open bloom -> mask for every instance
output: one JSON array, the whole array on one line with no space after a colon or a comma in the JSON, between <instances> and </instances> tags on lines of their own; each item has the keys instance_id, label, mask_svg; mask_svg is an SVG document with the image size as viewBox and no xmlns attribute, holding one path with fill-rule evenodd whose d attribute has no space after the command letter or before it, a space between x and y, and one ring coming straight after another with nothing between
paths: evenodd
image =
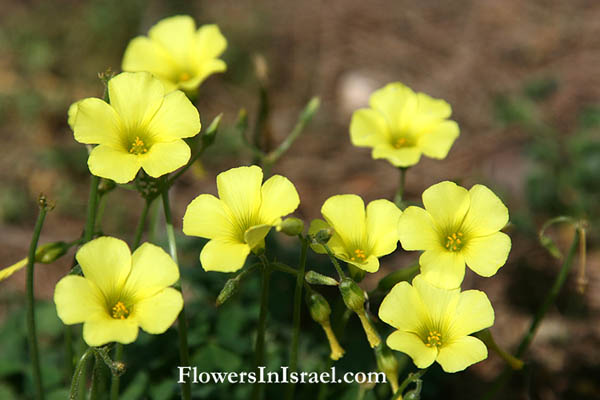
<instances>
[{"instance_id":1,"label":"open bloom","mask_svg":"<svg viewBox=\"0 0 600 400\"><path fill-rule=\"evenodd\" d=\"M150 334L159 334L165 332L177 317L183 306L183 300L180 292L170 287L179 279L179 271L177 265L165 251L158 247L149 243L142 244L132 255L126 243L121 240L110 237L101 237L85 244L77 253L76 258L85 276L69 275L59 280L54 293L54 300L59 318L67 325L83 323L83 337L88 346L100 346L110 342L131 343L137 338L139 327Z\"/></svg>"},{"instance_id":2,"label":"open bloom","mask_svg":"<svg viewBox=\"0 0 600 400\"><path fill-rule=\"evenodd\" d=\"M440 287L455 288L461 284L465 273L465 264L479 275L487 277L494 275L506 262L511 246L511 240L506 234L499 232L508 222L508 209L492 191L483 185L475 185L468 191L452 182L444 181L430 187L423 192L422 198L425 209L413 206L407 208L400 218L399 231L401 245L406 250L425 250L420 259L421 271L425 279Z\"/></svg>"},{"instance_id":3,"label":"open bloom","mask_svg":"<svg viewBox=\"0 0 600 400\"><path fill-rule=\"evenodd\" d=\"M242 268L249 252L254 249L264 247L264 238L272 227L280 223L282 217L294 211L299 206L299 196L293 184L285 177L278 175L273 176L263 183L263 172L259 166L233 168L217 175L217 186L219 198L209 194L203 194L194 199L188 206L183 220L183 230L186 235L198 236L210 239L201 251L200 260L203 268L208 271L233 272Z\"/></svg>"},{"instance_id":4,"label":"open bloom","mask_svg":"<svg viewBox=\"0 0 600 400\"><path fill-rule=\"evenodd\" d=\"M423 93L416 93L411 89L401 83L397 82L389 84L373 93L369 101L370 108L360 109L354 112L350 126L350 132L352 143L356 146L373 148L371 156L375 159L386 159L396 167L407 167L417 164L422 154L435 159L442 159L446 157L454 141L459 135L459 128L456 122L448 120L452 111L450 105L443 100L433 98Z\"/></svg>"},{"instance_id":5,"label":"open bloom","mask_svg":"<svg viewBox=\"0 0 600 400\"><path fill-rule=\"evenodd\" d=\"M406 282L396 284L382 302L379 312L380 319L397 329L387 339L386 343L391 348L408 354L418 368L426 368L436 361L440 364L445 372L456 372L487 358L487 349L483 341L468 335L494 325L494 311L485 293L477 290L470 290L462 292L458 289L441 289L430 284L419 274L413 280L412 286Z\"/></svg>"},{"instance_id":6,"label":"open bloom","mask_svg":"<svg viewBox=\"0 0 600 400\"><path fill-rule=\"evenodd\" d=\"M319 231L328 227L333 228L334 232L327 244L330 248L335 257L368 272L376 272L379 268L379 257L392 253L396 249L398 240L397 225L402 211L390 201L382 199L370 202L366 208L361 197L353 194L334 195L326 200L321 209L325 221L317 219L313 220L309 229L309 234L315 234ZM322 245L312 245L313 250L319 253L326 253Z\"/></svg>"},{"instance_id":7,"label":"open bloom","mask_svg":"<svg viewBox=\"0 0 600 400\"><path fill-rule=\"evenodd\" d=\"M193 17L181 15L167 18L160 21L149 30L148 37L140 36L133 39L126 48L122 63L122 70L127 71L146 71L150 72L162 80L168 92L178 88L186 91L190 91L197 88L210 74L226 71L226 63L218 58L226 48L227 42L216 25L203 25L197 31Z\"/></svg>"},{"instance_id":8,"label":"open bloom","mask_svg":"<svg viewBox=\"0 0 600 400\"><path fill-rule=\"evenodd\" d=\"M199 113L182 91L176 91L166 94L162 83L147 72L126 73L113 77L108 83L109 104L98 98L89 98L76 102L69 110L69 122L73 126L75 141L88 144L99 144L91 151L88 161L90 172L95 175L122 183L132 181L141 167L151 177L157 177L173 171L186 164L190 157L190 147L181 139L194 136L201 130Z\"/></svg>"}]
</instances>

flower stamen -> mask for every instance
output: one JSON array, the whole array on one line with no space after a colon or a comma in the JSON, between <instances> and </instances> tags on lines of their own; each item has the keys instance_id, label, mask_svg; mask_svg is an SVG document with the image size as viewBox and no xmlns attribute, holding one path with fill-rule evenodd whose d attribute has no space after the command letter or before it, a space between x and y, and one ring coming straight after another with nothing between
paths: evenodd
<instances>
[{"instance_id":1,"label":"flower stamen","mask_svg":"<svg viewBox=\"0 0 600 400\"><path fill-rule=\"evenodd\" d=\"M138 155L144 153L146 153L148 150L145 144L139 136L136 136L135 139L131 145L129 152L130 153Z\"/></svg>"},{"instance_id":2,"label":"flower stamen","mask_svg":"<svg viewBox=\"0 0 600 400\"><path fill-rule=\"evenodd\" d=\"M393 146L397 149L408 146L407 139L403 137L399 138L395 141Z\"/></svg>"},{"instance_id":3,"label":"flower stamen","mask_svg":"<svg viewBox=\"0 0 600 400\"><path fill-rule=\"evenodd\" d=\"M355 250L354 251L354 256L351 256L350 259L352 261L356 261L357 259L361 261L365 261L367 257L365 251L361 249L357 249Z\"/></svg>"},{"instance_id":4,"label":"flower stamen","mask_svg":"<svg viewBox=\"0 0 600 400\"><path fill-rule=\"evenodd\" d=\"M442 344L441 338L441 334L438 331L434 330L433 331L429 331L425 344L428 347L440 347Z\"/></svg>"},{"instance_id":5,"label":"flower stamen","mask_svg":"<svg viewBox=\"0 0 600 400\"><path fill-rule=\"evenodd\" d=\"M112 307L112 317L115 319L119 319L123 320L127 318L128 317L130 312L129 311L126 307L123 302L119 301Z\"/></svg>"},{"instance_id":6,"label":"flower stamen","mask_svg":"<svg viewBox=\"0 0 600 400\"><path fill-rule=\"evenodd\" d=\"M187 72L182 72L179 76L179 81L183 81L181 82L188 81L191 77L191 75Z\"/></svg>"},{"instance_id":7,"label":"flower stamen","mask_svg":"<svg viewBox=\"0 0 600 400\"><path fill-rule=\"evenodd\" d=\"M460 251L463 246L464 236L462 232L456 232L449 235L447 236L445 246L449 251Z\"/></svg>"}]
</instances>

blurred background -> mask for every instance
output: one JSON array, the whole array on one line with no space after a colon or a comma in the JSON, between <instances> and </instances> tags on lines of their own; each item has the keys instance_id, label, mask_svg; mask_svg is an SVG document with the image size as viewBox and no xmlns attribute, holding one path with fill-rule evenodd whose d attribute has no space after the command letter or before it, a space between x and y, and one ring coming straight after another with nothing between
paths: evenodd
<instances>
[{"instance_id":1,"label":"blurred background","mask_svg":"<svg viewBox=\"0 0 600 400\"><path fill-rule=\"evenodd\" d=\"M267 146L276 146L291 130L300 111L313 95L322 98L321 109L301 136L273 170L295 182L302 202L296 214L308 221L319 216L322 202L333 194L357 193L367 201L394 196L399 172L384 160L372 161L369 150L351 146L348 129L352 111L366 105L371 91L398 80L417 90L448 101L462 132L445 161L425 159L407 172L407 200L419 203L422 190L442 180L454 180L465 186L482 183L498 193L510 210L513 247L508 263L493 278L483 279L468 271L464 286L486 291L497 313L493 332L500 345L513 352L561 266L537 241L537 231L551 216L570 215L588 220L587 287L582 295L575 290L579 265L575 266L555 306L548 313L526 357L532 368L512 379L500 399L600 399L600 254L598 246L600 209L600 2L591 0L415 1L302 0L297 2L261 1L141 1L105 0L79 1L3 0L0 21L0 266L7 266L26 256L37 212L36 199L41 191L57 205L47 218L40 243L78 238L83 228L89 182L86 147L75 142L66 121L67 107L77 99L102 96L103 86L97 75L108 68L118 72L125 45L164 17L183 13L194 16L198 24L217 23L229 43L223 56L229 70L202 83L196 103L205 127L219 112L224 114L217 142L171 191L178 232L186 205L200 193L216 193L215 176L223 170L252 162L252 155L233 125L241 107L248 111L251 132L256 119L261 83L255 68L257 56L265 61L267 73L262 82L268 95ZM252 341L257 313L258 279L250 279L239 296L217 312L213 303L227 275L203 272L197 259L203 240L181 236L182 273L186 279L194 365L209 371L245 370L251 366ZM23 270L0 284L0 399L20 399L32 396L23 323L25 275ZM127 352L129 369L123 380L124 398L175 399L176 333L172 330L158 339L144 334ZM69 269L73 252L52 265L38 265L35 290L41 302L38 314L46 386L52 399L65 399L65 377L60 368L63 330L51 301L54 285ZM437 365L425 376L424 398L481 398L504 364L492 353L487 360L459 374L445 375ZM293 280L274 276L274 298L283 299L274 304L269 329L269 367L286 365ZM143 202L135 192L117 189L109 194L102 222L103 233L131 240ZM321 330L304 312L300 368L308 371L321 369L328 353ZM347 355L339 364L342 369L364 371L375 364L357 321L352 318L346 332ZM194 388L196 398L247 398L249 386L206 385ZM416 256L399 251L383 259L381 271L362 282L369 291L386 272L409 265ZM299 250L292 241L275 238L282 259L295 262ZM339 385L329 388L329 398L356 399L358 387ZM550 233L565 252L573 235L572 229L559 227ZM312 256L308 267L332 274L323 257ZM304 384L298 398L313 397L324 388ZM384 387L367 392L367 399L389 398ZM334 291L324 291L338 315L341 307ZM267 394L277 398L282 388L271 386ZM403 374L415 369L409 361ZM376 312L379 299L370 304Z\"/></svg>"}]
</instances>

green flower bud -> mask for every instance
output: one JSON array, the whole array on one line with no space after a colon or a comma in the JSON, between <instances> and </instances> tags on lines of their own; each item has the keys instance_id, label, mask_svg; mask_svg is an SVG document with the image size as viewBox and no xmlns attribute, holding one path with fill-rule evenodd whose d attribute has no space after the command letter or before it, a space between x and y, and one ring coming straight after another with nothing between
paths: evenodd
<instances>
[{"instance_id":1,"label":"green flower bud","mask_svg":"<svg viewBox=\"0 0 600 400\"><path fill-rule=\"evenodd\" d=\"M305 279L308 284L318 285L335 286L339 285L339 282L333 278L316 272L311 270L305 274Z\"/></svg>"},{"instance_id":2,"label":"green flower bud","mask_svg":"<svg viewBox=\"0 0 600 400\"><path fill-rule=\"evenodd\" d=\"M384 343L383 343L374 349L377 365L380 371L384 372L386 376L392 387L394 394L397 390L399 385L398 384L399 362L389 347Z\"/></svg>"},{"instance_id":3,"label":"green flower bud","mask_svg":"<svg viewBox=\"0 0 600 400\"><path fill-rule=\"evenodd\" d=\"M340 291L344 302L347 307L353 311L357 313L364 312L364 305L365 299L363 291L352 279L346 277L342 279L342 280L339 286Z\"/></svg>"},{"instance_id":4,"label":"green flower bud","mask_svg":"<svg viewBox=\"0 0 600 400\"><path fill-rule=\"evenodd\" d=\"M204 134L201 136L203 144L206 147L210 146L214 141L217 133L218 133L219 126L222 116L222 114L220 114L216 117L215 117Z\"/></svg>"},{"instance_id":5,"label":"green flower bud","mask_svg":"<svg viewBox=\"0 0 600 400\"><path fill-rule=\"evenodd\" d=\"M228 280L219 294L216 300L216 305L217 307L223 304L238 291L240 284L240 280L236 277Z\"/></svg>"},{"instance_id":6,"label":"green flower bud","mask_svg":"<svg viewBox=\"0 0 600 400\"><path fill-rule=\"evenodd\" d=\"M68 250L70 246L66 243L61 241L45 244L38 247L35 254L35 261L41 263L48 264L53 262L64 255Z\"/></svg>"},{"instance_id":7,"label":"green flower bud","mask_svg":"<svg viewBox=\"0 0 600 400\"><path fill-rule=\"evenodd\" d=\"M334 232L332 228L327 228L319 231L315 234L314 238L318 244L326 244L331 238Z\"/></svg>"},{"instance_id":8,"label":"green flower bud","mask_svg":"<svg viewBox=\"0 0 600 400\"><path fill-rule=\"evenodd\" d=\"M308 307L310 311L311 316L313 320L319 323L328 322L331 312L330 306L326 300L322 295L315 291L311 291L306 293L305 299Z\"/></svg>"},{"instance_id":9,"label":"green flower bud","mask_svg":"<svg viewBox=\"0 0 600 400\"><path fill-rule=\"evenodd\" d=\"M296 236L302 233L304 229L304 223L300 218L290 217L285 219L277 226L276 230L282 232L289 236Z\"/></svg>"},{"instance_id":10,"label":"green flower bud","mask_svg":"<svg viewBox=\"0 0 600 400\"><path fill-rule=\"evenodd\" d=\"M115 188L116 184L113 180L102 178L98 186L98 190L99 194L105 194L109 192Z\"/></svg>"}]
</instances>

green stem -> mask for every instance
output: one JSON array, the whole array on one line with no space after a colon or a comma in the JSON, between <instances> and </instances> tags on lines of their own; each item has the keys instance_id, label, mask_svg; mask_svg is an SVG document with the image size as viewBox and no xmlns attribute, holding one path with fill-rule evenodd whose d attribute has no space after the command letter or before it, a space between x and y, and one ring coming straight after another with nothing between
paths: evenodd
<instances>
[{"instance_id":1,"label":"green stem","mask_svg":"<svg viewBox=\"0 0 600 400\"><path fill-rule=\"evenodd\" d=\"M69 400L75 400L79 398L79 390L81 378L86 368L88 360L94 353L93 348L89 347L84 353L78 362L76 366L74 374L72 380L70 389Z\"/></svg>"},{"instance_id":2,"label":"green stem","mask_svg":"<svg viewBox=\"0 0 600 400\"><path fill-rule=\"evenodd\" d=\"M68 325L64 325L64 336L65 344L64 342L65 350L65 377L72 377L74 372L73 367L74 354L72 340L72 328Z\"/></svg>"},{"instance_id":3,"label":"green stem","mask_svg":"<svg viewBox=\"0 0 600 400\"><path fill-rule=\"evenodd\" d=\"M94 352L95 359L92 374L92 381L90 391L90 400L97 400L100 395L101 387L100 389L102 378L102 370L103 362L99 356Z\"/></svg>"},{"instance_id":4,"label":"green stem","mask_svg":"<svg viewBox=\"0 0 600 400\"><path fill-rule=\"evenodd\" d=\"M519 345L516 354L516 358L521 358L528 348L532 341L539 326L548 310L555 301L562 288L571 269L573 261L582 234L581 227L576 227L575 234L567 255L550 291L547 295L542 305L538 310L528 330ZM506 367L495 382L484 398L488 400L495 398L496 394L501 390L511 377L514 371L510 367Z\"/></svg>"},{"instance_id":5,"label":"green stem","mask_svg":"<svg viewBox=\"0 0 600 400\"><path fill-rule=\"evenodd\" d=\"M299 274L299 271L290 267L285 264L278 262L271 262L270 265L272 269L280 271L295 276Z\"/></svg>"},{"instance_id":6,"label":"green stem","mask_svg":"<svg viewBox=\"0 0 600 400\"><path fill-rule=\"evenodd\" d=\"M298 348L301 317L301 309L302 293L306 264L308 244L308 240L299 235L302 245L298 271L297 272L294 298L293 330L290 354L289 368L290 372L297 372L298 352ZM290 400L293 399L294 395L295 384L291 382L288 386L286 399Z\"/></svg>"},{"instance_id":7,"label":"green stem","mask_svg":"<svg viewBox=\"0 0 600 400\"><path fill-rule=\"evenodd\" d=\"M45 204L41 204L40 209L34 230L32 239L30 245L27 264L27 280L26 284L27 298L27 324L29 347L32 364L34 381L36 393L36 400L44 399L44 394L39 357L39 353L36 332L34 306L34 271L35 255L39 239L46 215L48 211Z\"/></svg>"},{"instance_id":8,"label":"green stem","mask_svg":"<svg viewBox=\"0 0 600 400\"><path fill-rule=\"evenodd\" d=\"M400 172L399 182L397 190L395 194L394 201L398 208L403 208L403 203L405 187L406 175L406 171L409 169L406 167L401 167L399 168Z\"/></svg>"},{"instance_id":9,"label":"green stem","mask_svg":"<svg viewBox=\"0 0 600 400\"><path fill-rule=\"evenodd\" d=\"M162 192L162 198L165 217L167 236L169 244L169 248L171 256L175 263L179 265L178 261L176 243L173 225L173 220L171 212L168 194L168 186ZM187 334L187 322L185 310L185 307L183 307L178 317L178 326L179 346L180 360L182 366L190 366L189 357L189 352ZM189 380L182 384L182 400L191 400L191 381ZM181 284L178 284L178 289L182 292Z\"/></svg>"},{"instance_id":10,"label":"green stem","mask_svg":"<svg viewBox=\"0 0 600 400\"><path fill-rule=\"evenodd\" d=\"M270 274L270 266L268 260L262 255L261 260L263 262L262 281L262 286L260 302L260 309L255 346L255 368L257 371L259 367L264 365L265 355L264 353L266 322L268 310L268 305ZM253 385L252 400L258 400L262 398L263 384L257 384Z\"/></svg>"},{"instance_id":11,"label":"green stem","mask_svg":"<svg viewBox=\"0 0 600 400\"><path fill-rule=\"evenodd\" d=\"M146 222L149 209L152 202L147 200L144 204L140 218L137 225L133 242L132 247L132 251L139 247L144 230Z\"/></svg>"},{"instance_id":12,"label":"green stem","mask_svg":"<svg viewBox=\"0 0 600 400\"><path fill-rule=\"evenodd\" d=\"M91 179L89 197L88 201L87 210L87 215L86 222L83 239L83 243L89 242L93 237L96 218L97 205L98 201L98 186L100 178L92 174Z\"/></svg>"},{"instance_id":13,"label":"green stem","mask_svg":"<svg viewBox=\"0 0 600 400\"><path fill-rule=\"evenodd\" d=\"M110 400L118 400L119 396L120 376L115 374L111 374L111 379ZM124 346L120 343L116 343L114 361L122 361L123 357L123 350Z\"/></svg>"},{"instance_id":14,"label":"green stem","mask_svg":"<svg viewBox=\"0 0 600 400\"><path fill-rule=\"evenodd\" d=\"M340 279L340 280L346 277L338 262L328 245L324 243L322 243L322 244L326 251L333 265L337 272Z\"/></svg>"},{"instance_id":15,"label":"green stem","mask_svg":"<svg viewBox=\"0 0 600 400\"><path fill-rule=\"evenodd\" d=\"M407 377L400 385L397 392L396 391L396 396L393 397L394 399L398 398L402 398L401 396L404 391L408 386L409 384L418 380L424 375L427 370L427 368L423 369L421 369L414 373L410 373Z\"/></svg>"}]
</instances>

